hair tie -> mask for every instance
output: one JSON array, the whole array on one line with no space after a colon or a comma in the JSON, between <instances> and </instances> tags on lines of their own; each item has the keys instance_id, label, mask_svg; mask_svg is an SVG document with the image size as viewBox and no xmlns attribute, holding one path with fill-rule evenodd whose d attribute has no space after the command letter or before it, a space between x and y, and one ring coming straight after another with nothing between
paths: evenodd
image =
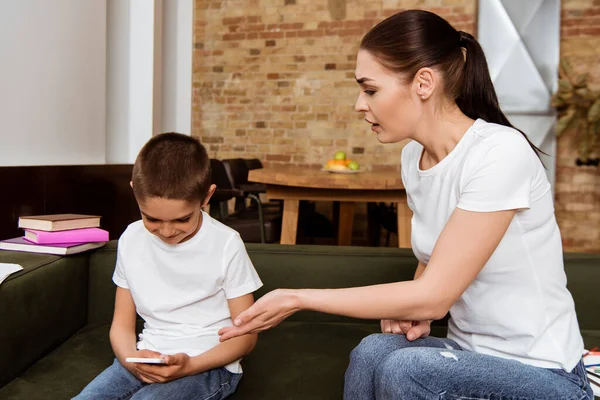
<instances>
[{"instance_id":1,"label":"hair tie","mask_svg":"<svg viewBox=\"0 0 600 400\"><path fill-rule=\"evenodd\" d=\"M466 32L462 31L458 31L459 37L459 44L461 47L465 47L472 37L472 35Z\"/></svg>"}]
</instances>

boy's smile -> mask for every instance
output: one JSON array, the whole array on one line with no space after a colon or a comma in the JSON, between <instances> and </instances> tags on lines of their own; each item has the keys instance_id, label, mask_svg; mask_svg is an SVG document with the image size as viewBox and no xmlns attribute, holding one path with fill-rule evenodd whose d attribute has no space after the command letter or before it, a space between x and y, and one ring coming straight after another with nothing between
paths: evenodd
<instances>
[{"instance_id":1,"label":"boy's smile","mask_svg":"<svg viewBox=\"0 0 600 400\"><path fill-rule=\"evenodd\" d=\"M160 197L148 197L144 201L139 203L139 206L145 228L164 242L171 245L185 242L194 236L200 228L202 223L201 203L182 200L162 198Z\"/></svg>"}]
</instances>

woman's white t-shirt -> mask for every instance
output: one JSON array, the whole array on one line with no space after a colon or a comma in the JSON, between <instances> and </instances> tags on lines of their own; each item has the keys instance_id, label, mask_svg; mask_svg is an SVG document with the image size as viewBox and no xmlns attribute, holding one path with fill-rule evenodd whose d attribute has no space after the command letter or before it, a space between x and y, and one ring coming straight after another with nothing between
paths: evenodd
<instances>
[{"instance_id":1,"label":"woman's white t-shirt","mask_svg":"<svg viewBox=\"0 0 600 400\"><path fill-rule=\"evenodd\" d=\"M583 346L572 297L566 287L561 238L555 216L551 189L542 164L521 133L517 130L478 119L467 131L453 150L435 166L427 170L420 170L419 165L424 146L415 141L406 145L402 153L402 177L407 194L409 206L413 212L412 223L412 248L418 260L427 265L436 242L451 215L456 208L476 212L489 212L513 209L518 210L503 239L482 270L450 310L448 337L456 341L463 349L500 357L518 360L526 364L548 368L561 368L570 372L581 358Z\"/></svg>"}]
</instances>

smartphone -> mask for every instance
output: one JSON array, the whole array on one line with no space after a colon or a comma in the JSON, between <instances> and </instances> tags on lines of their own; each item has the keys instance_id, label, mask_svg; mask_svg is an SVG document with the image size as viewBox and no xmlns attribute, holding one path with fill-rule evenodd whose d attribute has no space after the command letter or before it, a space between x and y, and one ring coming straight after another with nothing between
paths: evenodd
<instances>
[{"instance_id":1,"label":"smartphone","mask_svg":"<svg viewBox=\"0 0 600 400\"><path fill-rule=\"evenodd\" d=\"M161 358L142 358L132 357L128 357L124 360L127 362L136 363L157 364L166 364L165 360Z\"/></svg>"}]
</instances>

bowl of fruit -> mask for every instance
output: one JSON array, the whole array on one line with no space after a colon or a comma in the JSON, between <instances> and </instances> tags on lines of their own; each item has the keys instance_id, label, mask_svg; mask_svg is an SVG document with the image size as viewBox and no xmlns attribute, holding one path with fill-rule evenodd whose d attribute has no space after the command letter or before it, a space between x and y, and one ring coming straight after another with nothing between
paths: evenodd
<instances>
[{"instance_id":1,"label":"bowl of fruit","mask_svg":"<svg viewBox=\"0 0 600 400\"><path fill-rule=\"evenodd\" d=\"M325 171L333 173L342 173L351 174L361 172L360 165L355 161L350 160L346 158L346 153L342 151L337 151L334 155L333 159L328 160L328 162L323 166L322 171Z\"/></svg>"}]
</instances>

